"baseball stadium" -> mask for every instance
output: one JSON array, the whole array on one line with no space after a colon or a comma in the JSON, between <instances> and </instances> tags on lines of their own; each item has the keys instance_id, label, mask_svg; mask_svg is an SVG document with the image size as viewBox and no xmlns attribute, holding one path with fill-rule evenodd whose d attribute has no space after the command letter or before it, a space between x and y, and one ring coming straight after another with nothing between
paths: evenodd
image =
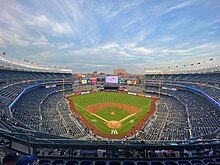
<instances>
[{"instance_id":1,"label":"baseball stadium","mask_svg":"<svg viewBox=\"0 0 220 165\"><path fill-rule=\"evenodd\" d=\"M67 70L57 70L50 72L46 72L33 70L25 71L17 68L9 69L2 66L1 71L1 109L0 132L2 151L6 152L11 151L15 151L24 154L36 154L42 164L47 163L56 163L67 164L72 162L84 164L100 162L104 163L109 162L117 163L121 162L128 163L153 163L178 162L187 162L193 164L192 162L207 161L218 161L219 151L219 139L220 135L219 131L220 107L219 101L220 95L219 85L220 79L219 64L204 71L198 70L198 73L193 73L189 71L169 73L156 73L146 72L142 81L140 81L123 77L123 85L119 76L112 75L108 75L104 77L82 78L78 80L73 79L71 71ZM158 152L163 150L170 151L170 155L165 155L165 152L161 152L162 155L158 157ZM1 56L1 61L5 58ZM211 156L209 152L214 152ZM190 157L188 154L194 154Z\"/></svg>"},{"instance_id":2,"label":"baseball stadium","mask_svg":"<svg viewBox=\"0 0 220 165\"><path fill-rule=\"evenodd\" d=\"M173 0L165 1L143 0L19 0L1 0L0 21L0 165L220 165L220 55L220 0Z\"/></svg>"}]
</instances>

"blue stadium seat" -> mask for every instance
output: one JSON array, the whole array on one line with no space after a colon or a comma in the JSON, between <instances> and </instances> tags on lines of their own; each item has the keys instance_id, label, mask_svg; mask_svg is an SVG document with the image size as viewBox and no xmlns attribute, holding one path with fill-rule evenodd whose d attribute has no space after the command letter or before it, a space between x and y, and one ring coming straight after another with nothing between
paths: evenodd
<instances>
[{"instance_id":1,"label":"blue stadium seat","mask_svg":"<svg viewBox=\"0 0 220 165\"><path fill-rule=\"evenodd\" d=\"M151 161L151 165L164 165L164 163L160 161Z\"/></svg>"},{"instance_id":2,"label":"blue stadium seat","mask_svg":"<svg viewBox=\"0 0 220 165\"><path fill-rule=\"evenodd\" d=\"M96 162L95 160L95 165L106 165L108 163L104 160L97 160Z\"/></svg>"},{"instance_id":3,"label":"blue stadium seat","mask_svg":"<svg viewBox=\"0 0 220 165\"><path fill-rule=\"evenodd\" d=\"M149 162L145 161L139 161L135 163L138 165L149 165Z\"/></svg>"},{"instance_id":4,"label":"blue stadium seat","mask_svg":"<svg viewBox=\"0 0 220 165\"><path fill-rule=\"evenodd\" d=\"M177 165L179 164L175 161L167 160L169 161L165 161L164 164L167 165Z\"/></svg>"},{"instance_id":5,"label":"blue stadium seat","mask_svg":"<svg viewBox=\"0 0 220 165\"><path fill-rule=\"evenodd\" d=\"M134 165L135 164L134 161L130 160L126 160L125 162L124 160L122 164L125 165Z\"/></svg>"},{"instance_id":6,"label":"blue stadium seat","mask_svg":"<svg viewBox=\"0 0 220 165\"><path fill-rule=\"evenodd\" d=\"M111 160L113 161L109 161L109 165L120 165L120 161L116 160Z\"/></svg>"},{"instance_id":7,"label":"blue stadium seat","mask_svg":"<svg viewBox=\"0 0 220 165\"><path fill-rule=\"evenodd\" d=\"M212 163L217 163L212 159L203 159L203 161L205 164Z\"/></svg>"},{"instance_id":8,"label":"blue stadium seat","mask_svg":"<svg viewBox=\"0 0 220 165\"><path fill-rule=\"evenodd\" d=\"M58 160L54 160L52 163L52 165L64 165L65 163L65 161L60 159Z\"/></svg>"},{"instance_id":9,"label":"blue stadium seat","mask_svg":"<svg viewBox=\"0 0 220 165\"><path fill-rule=\"evenodd\" d=\"M196 164L201 164L201 165L205 163L201 160L191 160L191 162L193 165Z\"/></svg>"},{"instance_id":10,"label":"blue stadium seat","mask_svg":"<svg viewBox=\"0 0 220 165\"><path fill-rule=\"evenodd\" d=\"M190 161L186 160L179 160L178 163L178 165L192 165L192 163Z\"/></svg>"},{"instance_id":11,"label":"blue stadium seat","mask_svg":"<svg viewBox=\"0 0 220 165\"><path fill-rule=\"evenodd\" d=\"M41 159L43 160L39 160L39 165L48 165L46 164L50 165L51 163L52 162L48 159Z\"/></svg>"},{"instance_id":12,"label":"blue stadium seat","mask_svg":"<svg viewBox=\"0 0 220 165\"><path fill-rule=\"evenodd\" d=\"M65 165L78 165L80 163L76 160L68 160Z\"/></svg>"},{"instance_id":13,"label":"blue stadium seat","mask_svg":"<svg viewBox=\"0 0 220 165\"><path fill-rule=\"evenodd\" d=\"M92 165L94 163L90 160L82 160L80 164L83 165Z\"/></svg>"},{"instance_id":14,"label":"blue stadium seat","mask_svg":"<svg viewBox=\"0 0 220 165\"><path fill-rule=\"evenodd\" d=\"M214 160L218 163L220 163L220 158L217 158Z\"/></svg>"}]
</instances>

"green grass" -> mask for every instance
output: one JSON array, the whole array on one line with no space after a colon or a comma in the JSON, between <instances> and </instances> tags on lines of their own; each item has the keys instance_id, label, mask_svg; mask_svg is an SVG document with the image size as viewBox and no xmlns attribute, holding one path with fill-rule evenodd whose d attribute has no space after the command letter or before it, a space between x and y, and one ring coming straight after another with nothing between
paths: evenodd
<instances>
[{"instance_id":1,"label":"green grass","mask_svg":"<svg viewBox=\"0 0 220 165\"><path fill-rule=\"evenodd\" d=\"M122 134L126 133L134 126L135 126L138 121L143 118L144 115L148 112L150 107L151 99L147 98L130 95L121 93L113 92L97 92L97 93L82 95L75 96L71 96L71 98L74 102L77 110L78 111L91 123L100 131L104 133L109 134L111 133L111 129L106 126L105 122L95 116L92 115L88 112L83 109L87 107L95 104L106 103L117 103L131 105L141 110L134 116L132 116L120 123L123 125L121 127L117 129L118 133L118 134ZM96 112L96 114L104 118L109 121L114 120L118 121L131 114L128 111L121 109L117 107L109 106L111 107L104 108ZM115 112L115 115L110 115L110 112Z\"/></svg>"},{"instance_id":2,"label":"green grass","mask_svg":"<svg viewBox=\"0 0 220 165\"><path fill-rule=\"evenodd\" d=\"M121 109L117 107L109 106L111 107L104 108L96 112L96 114L105 119L109 121L114 120L118 121L126 117L127 116L131 114L128 111ZM116 115L111 115L111 112L114 112L115 114Z\"/></svg>"}]
</instances>

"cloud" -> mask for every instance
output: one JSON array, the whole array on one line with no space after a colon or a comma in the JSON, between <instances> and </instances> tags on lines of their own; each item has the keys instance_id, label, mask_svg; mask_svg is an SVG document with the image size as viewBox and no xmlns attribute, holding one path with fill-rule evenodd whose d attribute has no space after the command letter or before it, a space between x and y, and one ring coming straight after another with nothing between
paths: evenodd
<instances>
[{"instance_id":1,"label":"cloud","mask_svg":"<svg viewBox=\"0 0 220 165\"><path fill-rule=\"evenodd\" d=\"M173 5L167 9L165 11L163 14L164 14L167 13L166 14L173 11L180 9L185 8L192 5L194 2L193 0L187 0L189 1L184 1L181 3L180 3Z\"/></svg>"},{"instance_id":2,"label":"cloud","mask_svg":"<svg viewBox=\"0 0 220 165\"><path fill-rule=\"evenodd\" d=\"M213 2L205 2L205 4L197 5L198 0L188 1L172 1L157 3L153 1L94 1L70 1L66 0L62 1L34 1L28 3L21 1L5 0L1 2L0 18L0 48L19 58L30 59L39 63L68 66L76 72L88 72L97 68L101 69L106 72L110 72L114 67L123 67L130 68L134 71L142 70L145 66L181 65L181 64L200 59L206 59L213 56L216 62L220 62L219 55L220 50L219 27L219 14L218 9L220 6L217 2L213 7Z\"/></svg>"}]
</instances>

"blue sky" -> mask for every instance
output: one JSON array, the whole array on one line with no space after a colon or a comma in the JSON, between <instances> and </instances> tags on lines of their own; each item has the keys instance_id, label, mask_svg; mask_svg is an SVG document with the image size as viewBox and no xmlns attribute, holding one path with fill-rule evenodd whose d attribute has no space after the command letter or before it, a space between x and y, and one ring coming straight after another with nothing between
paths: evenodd
<instances>
[{"instance_id":1,"label":"blue sky","mask_svg":"<svg viewBox=\"0 0 220 165\"><path fill-rule=\"evenodd\" d=\"M213 63L220 63L220 0L117 0L27 0L1 0L0 21L0 51L6 51L8 56L12 56L16 59L23 59L48 66L49 65L64 66L72 69L74 73L85 73L94 71L110 73L116 68L120 67L125 68L131 73L143 73L145 68L164 68L187 65L188 67L192 63L200 62L205 65L210 63L209 59L214 58Z\"/></svg>"}]
</instances>

